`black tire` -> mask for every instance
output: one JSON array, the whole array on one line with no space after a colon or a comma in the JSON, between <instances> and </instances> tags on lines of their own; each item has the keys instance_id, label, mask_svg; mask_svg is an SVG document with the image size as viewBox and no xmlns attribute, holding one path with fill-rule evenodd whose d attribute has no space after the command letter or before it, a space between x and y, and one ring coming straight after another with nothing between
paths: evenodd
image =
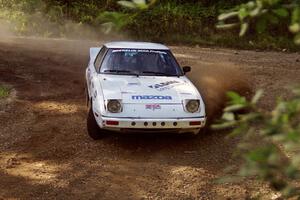
<instances>
[{"instance_id":1,"label":"black tire","mask_svg":"<svg viewBox=\"0 0 300 200\"><path fill-rule=\"evenodd\" d=\"M104 138L105 134L104 130L101 130L96 121L95 117L93 113L92 106L89 106L89 109L87 119L87 131L89 136L94 140L99 140L103 138Z\"/></svg>"}]
</instances>

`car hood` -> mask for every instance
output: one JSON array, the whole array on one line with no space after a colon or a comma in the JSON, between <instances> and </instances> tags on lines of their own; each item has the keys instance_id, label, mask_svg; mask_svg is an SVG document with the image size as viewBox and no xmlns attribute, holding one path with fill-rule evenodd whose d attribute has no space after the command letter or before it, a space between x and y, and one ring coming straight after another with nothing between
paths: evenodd
<instances>
[{"instance_id":1,"label":"car hood","mask_svg":"<svg viewBox=\"0 0 300 200\"><path fill-rule=\"evenodd\" d=\"M190 81L185 77L179 77L147 76L140 76L110 75L100 75L99 77L102 89L104 99L121 99L125 103L164 103L168 104L173 103L182 103L182 100L187 99L202 99L198 91Z\"/></svg>"}]
</instances>

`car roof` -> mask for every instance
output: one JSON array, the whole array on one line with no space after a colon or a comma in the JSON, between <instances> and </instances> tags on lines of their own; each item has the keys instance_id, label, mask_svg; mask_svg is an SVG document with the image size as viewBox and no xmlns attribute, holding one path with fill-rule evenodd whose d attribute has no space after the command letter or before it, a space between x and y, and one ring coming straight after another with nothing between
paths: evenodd
<instances>
[{"instance_id":1,"label":"car roof","mask_svg":"<svg viewBox=\"0 0 300 200\"><path fill-rule=\"evenodd\" d=\"M141 49L164 50L169 50L169 48L164 45L156 43L142 42L133 42L122 41L118 42L112 42L104 44L107 48L112 48L129 49Z\"/></svg>"}]
</instances>

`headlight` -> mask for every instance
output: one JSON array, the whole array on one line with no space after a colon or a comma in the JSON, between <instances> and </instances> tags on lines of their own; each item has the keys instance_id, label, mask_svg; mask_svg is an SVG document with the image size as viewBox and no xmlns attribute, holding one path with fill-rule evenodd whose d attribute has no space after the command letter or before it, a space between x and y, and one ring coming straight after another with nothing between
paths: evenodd
<instances>
[{"instance_id":1,"label":"headlight","mask_svg":"<svg viewBox=\"0 0 300 200\"><path fill-rule=\"evenodd\" d=\"M112 113L118 113L122 112L122 105L120 100L108 100L107 107L108 111Z\"/></svg>"},{"instance_id":2,"label":"headlight","mask_svg":"<svg viewBox=\"0 0 300 200\"><path fill-rule=\"evenodd\" d=\"M187 100L186 103L186 110L191 113L194 113L199 111L200 103L200 101L198 100Z\"/></svg>"}]
</instances>

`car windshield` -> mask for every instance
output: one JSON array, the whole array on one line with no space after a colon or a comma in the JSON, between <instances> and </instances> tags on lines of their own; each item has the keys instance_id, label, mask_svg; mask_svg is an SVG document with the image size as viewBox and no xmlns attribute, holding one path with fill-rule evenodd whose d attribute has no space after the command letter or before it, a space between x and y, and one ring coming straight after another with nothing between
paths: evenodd
<instances>
[{"instance_id":1,"label":"car windshield","mask_svg":"<svg viewBox=\"0 0 300 200\"><path fill-rule=\"evenodd\" d=\"M183 74L181 69L173 56L170 51L166 50L162 50L128 49L109 49L103 61L102 65L100 69L100 73L114 74L127 75L150 76L182 76Z\"/></svg>"}]
</instances>

